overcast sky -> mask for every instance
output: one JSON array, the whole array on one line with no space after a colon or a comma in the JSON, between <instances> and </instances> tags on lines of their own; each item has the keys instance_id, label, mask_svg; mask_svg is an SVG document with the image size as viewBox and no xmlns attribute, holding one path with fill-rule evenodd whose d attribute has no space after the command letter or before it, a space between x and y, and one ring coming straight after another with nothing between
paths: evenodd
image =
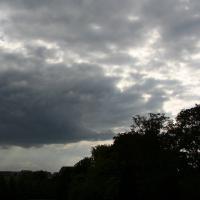
<instances>
[{"instance_id":1,"label":"overcast sky","mask_svg":"<svg viewBox=\"0 0 200 200\"><path fill-rule=\"evenodd\" d=\"M55 171L64 165L72 165L85 156L90 155L90 148L97 144L110 143L114 134L128 129L133 115L154 112L165 112L172 117L183 108L191 107L200 102L200 0L74 0L0 0L0 161L0 170L15 170L28 169L37 170L41 169Z\"/></svg>"}]
</instances>

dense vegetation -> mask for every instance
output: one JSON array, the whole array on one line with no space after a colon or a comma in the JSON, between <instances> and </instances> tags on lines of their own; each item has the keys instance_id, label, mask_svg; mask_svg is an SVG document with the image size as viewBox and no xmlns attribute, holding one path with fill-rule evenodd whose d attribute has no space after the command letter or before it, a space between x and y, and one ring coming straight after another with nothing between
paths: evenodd
<instances>
[{"instance_id":1,"label":"dense vegetation","mask_svg":"<svg viewBox=\"0 0 200 200\"><path fill-rule=\"evenodd\" d=\"M3 199L48 199L83 200L110 200L133 199L137 200L148 199L200 199L200 105L196 105L195 107L183 110L179 113L174 121L170 119L163 114L150 114L146 116L137 116L133 117L133 122L129 132L119 134L115 137L112 145L100 145L93 148L91 157L85 158L80 161L73 167L64 167L57 173L52 174L48 172L41 171L35 172L27 171L15 172L0 172L0 193Z\"/></svg>"}]
</instances>

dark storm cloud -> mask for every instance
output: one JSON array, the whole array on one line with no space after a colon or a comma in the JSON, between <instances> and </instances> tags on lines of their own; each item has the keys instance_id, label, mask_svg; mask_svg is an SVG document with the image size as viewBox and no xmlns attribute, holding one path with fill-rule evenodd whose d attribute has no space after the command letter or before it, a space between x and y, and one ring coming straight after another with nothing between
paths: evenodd
<instances>
[{"instance_id":1,"label":"dark storm cloud","mask_svg":"<svg viewBox=\"0 0 200 200\"><path fill-rule=\"evenodd\" d=\"M55 143L66 143L74 141L86 140L107 139L113 137L112 129L118 126L122 126L127 125L126 120L130 118L132 114L147 111L161 107L163 101L166 99L165 92L156 87L158 84L166 86L170 81L166 83L148 79L142 80L142 75L137 76L138 83L123 93L115 86L119 78L106 77L103 71L99 66L86 64L74 65L70 67L60 64L48 64L38 59L37 61L33 58L26 58L17 54L9 54L1 52L1 61L4 61L4 65L9 65L8 69L0 70L0 140L1 145L15 145L28 146ZM146 92L152 95L147 103L141 95Z\"/></svg>"},{"instance_id":2,"label":"dark storm cloud","mask_svg":"<svg viewBox=\"0 0 200 200\"><path fill-rule=\"evenodd\" d=\"M100 101L104 100L106 94L108 95L114 89L112 81L103 77L102 72L98 70L94 70L92 66L75 66L72 68L67 68L63 66L58 66L55 68L50 67L46 68L36 68L17 70L7 70L0 73L0 108L1 112L0 123L0 136L1 144L31 145L35 144L52 143L63 143L71 141L78 141L82 139L94 139L110 137L109 133L107 136L103 134L99 136L92 130L84 125L84 113L89 111L94 106L101 106Z\"/></svg>"}]
</instances>

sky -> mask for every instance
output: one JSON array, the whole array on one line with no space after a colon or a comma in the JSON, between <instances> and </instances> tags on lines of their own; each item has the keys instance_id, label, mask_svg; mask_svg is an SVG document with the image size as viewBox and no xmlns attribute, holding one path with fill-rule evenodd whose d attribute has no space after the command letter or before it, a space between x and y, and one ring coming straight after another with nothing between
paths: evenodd
<instances>
[{"instance_id":1,"label":"sky","mask_svg":"<svg viewBox=\"0 0 200 200\"><path fill-rule=\"evenodd\" d=\"M82 158L90 155L91 147L100 144L110 144L114 135L130 129L132 115L141 115L151 112L164 112L173 117L182 109L191 107L200 102L200 0L194 0L90 0L0 0L0 161L0 170L44 170L57 171L63 166L73 165Z\"/></svg>"}]
</instances>

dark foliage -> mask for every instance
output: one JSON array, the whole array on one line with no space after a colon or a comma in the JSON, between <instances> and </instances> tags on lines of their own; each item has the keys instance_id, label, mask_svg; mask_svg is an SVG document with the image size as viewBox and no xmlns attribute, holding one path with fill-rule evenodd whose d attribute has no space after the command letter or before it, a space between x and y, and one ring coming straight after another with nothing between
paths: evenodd
<instances>
[{"instance_id":1,"label":"dark foliage","mask_svg":"<svg viewBox=\"0 0 200 200\"><path fill-rule=\"evenodd\" d=\"M179 113L174 121L170 119L163 114L150 114L146 116L137 116L133 117L133 123L129 132L119 134L115 137L112 145L100 145L93 148L91 157L85 158L77 163L74 167L64 167L57 173L52 174L48 172L41 171L35 172L28 171L14 172L0 172L0 193L3 199L38 199L83 200L110 200L133 199L137 200L150 199L200 199L200 105L197 105L190 109L183 110Z\"/></svg>"}]
</instances>

